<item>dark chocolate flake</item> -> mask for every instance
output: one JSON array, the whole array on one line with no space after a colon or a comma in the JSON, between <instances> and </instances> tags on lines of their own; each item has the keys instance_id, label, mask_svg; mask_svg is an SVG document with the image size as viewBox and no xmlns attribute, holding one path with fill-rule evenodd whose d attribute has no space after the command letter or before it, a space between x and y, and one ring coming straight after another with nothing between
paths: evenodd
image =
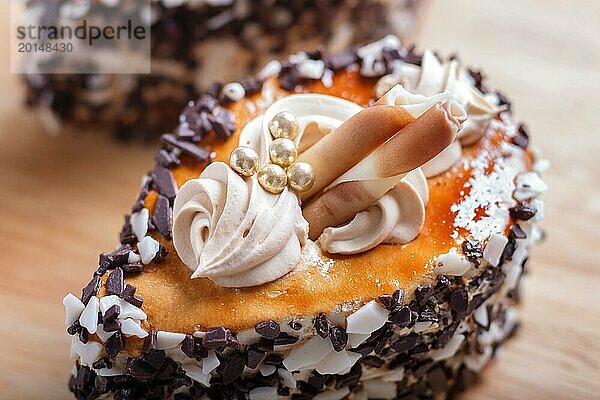
<instances>
[{"instance_id":1,"label":"dark chocolate flake","mask_svg":"<svg viewBox=\"0 0 600 400\"><path fill-rule=\"evenodd\" d=\"M173 134L163 134L161 138L162 143L168 146L172 147L177 148L187 155L199 161L208 161L210 158L210 151L193 143L187 142L182 140L178 140Z\"/></svg>"},{"instance_id":2,"label":"dark chocolate flake","mask_svg":"<svg viewBox=\"0 0 600 400\"><path fill-rule=\"evenodd\" d=\"M128 358L126 363L125 370L125 374L131 376L140 381L145 381L150 380L154 376L155 370L152 366L146 363L143 359L137 358Z\"/></svg>"},{"instance_id":3,"label":"dark chocolate flake","mask_svg":"<svg viewBox=\"0 0 600 400\"><path fill-rule=\"evenodd\" d=\"M408 327L413 325L417 317L416 313L411 310L408 306L402 306L396 311L390 314L389 320L394 324L403 327Z\"/></svg>"},{"instance_id":4,"label":"dark chocolate flake","mask_svg":"<svg viewBox=\"0 0 600 400\"><path fill-rule=\"evenodd\" d=\"M121 268L124 272L129 274L134 273L139 273L143 271L144 267L144 265L140 262L137 262L133 263L128 263L121 266Z\"/></svg>"},{"instance_id":5,"label":"dark chocolate flake","mask_svg":"<svg viewBox=\"0 0 600 400\"><path fill-rule=\"evenodd\" d=\"M172 174L168 169L160 165L156 165L151 175L153 181L156 188L159 193L166 197L171 201L174 199L178 191L176 183Z\"/></svg>"},{"instance_id":6,"label":"dark chocolate flake","mask_svg":"<svg viewBox=\"0 0 600 400\"><path fill-rule=\"evenodd\" d=\"M216 106L212 113L207 116L212 125L214 131L219 138L223 140L227 140L232 134L235 130L234 117L232 113L226 109L218 106Z\"/></svg>"},{"instance_id":7,"label":"dark chocolate flake","mask_svg":"<svg viewBox=\"0 0 600 400\"><path fill-rule=\"evenodd\" d=\"M514 219L526 221L534 217L537 212L536 208L526 203L521 203L509 209L510 214Z\"/></svg>"},{"instance_id":8,"label":"dark chocolate flake","mask_svg":"<svg viewBox=\"0 0 600 400\"><path fill-rule=\"evenodd\" d=\"M254 345L250 345L247 349L246 354L246 367L253 369L257 368L260 364L266 357L267 353L263 350Z\"/></svg>"},{"instance_id":9,"label":"dark chocolate flake","mask_svg":"<svg viewBox=\"0 0 600 400\"><path fill-rule=\"evenodd\" d=\"M322 337L322 338L326 338L329 334L330 326L330 324L325 314L321 313L315 318L314 323L314 327L318 335Z\"/></svg>"},{"instance_id":10,"label":"dark chocolate flake","mask_svg":"<svg viewBox=\"0 0 600 400\"><path fill-rule=\"evenodd\" d=\"M107 341L105 345L105 350L108 356L114 359L119 353L125 349L125 344L124 337L121 332L115 332Z\"/></svg>"},{"instance_id":11,"label":"dark chocolate flake","mask_svg":"<svg viewBox=\"0 0 600 400\"><path fill-rule=\"evenodd\" d=\"M348 338L346 331L342 327L332 326L329 334L334 350L338 352L343 350L346 346Z\"/></svg>"},{"instance_id":12,"label":"dark chocolate flake","mask_svg":"<svg viewBox=\"0 0 600 400\"><path fill-rule=\"evenodd\" d=\"M117 319L120 313L120 307L118 304L114 304L106 311L103 318L103 322L105 323Z\"/></svg>"},{"instance_id":13,"label":"dark chocolate flake","mask_svg":"<svg viewBox=\"0 0 600 400\"><path fill-rule=\"evenodd\" d=\"M238 351L234 351L225 356L225 357L222 361L223 368L220 369L222 378L225 385L229 385L235 380L242 375L244 368L245 364L242 353Z\"/></svg>"},{"instance_id":14,"label":"dark chocolate flake","mask_svg":"<svg viewBox=\"0 0 600 400\"><path fill-rule=\"evenodd\" d=\"M463 314L468 308L468 291L466 287L460 287L452 291L449 302L451 309L457 318L462 318Z\"/></svg>"},{"instance_id":15,"label":"dark chocolate flake","mask_svg":"<svg viewBox=\"0 0 600 400\"><path fill-rule=\"evenodd\" d=\"M415 295L417 303L421 306L424 305L433 294L433 290L431 285L430 284L426 284L426 285L419 286L415 291Z\"/></svg>"},{"instance_id":16,"label":"dark chocolate flake","mask_svg":"<svg viewBox=\"0 0 600 400\"><path fill-rule=\"evenodd\" d=\"M159 245L159 249L156 254L152 260L153 263L161 263L165 259L168 254L168 250L164 247L165 246Z\"/></svg>"},{"instance_id":17,"label":"dark chocolate flake","mask_svg":"<svg viewBox=\"0 0 600 400\"><path fill-rule=\"evenodd\" d=\"M418 335L414 333L409 334L409 335L401 337L397 340L392 343L391 346L396 352L401 353L407 351L415 346Z\"/></svg>"},{"instance_id":18,"label":"dark chocolate flake","mask_svg":"<svg viewBox=\"0 0 600 400\"><path fill-rule=\"evenodd\" d=\"M463 253L468 260L478 266L480 264L479 259L483 258L483 247L481 242L474 240L465 240L461 245Z\"/></svg>"},{"instance_id":19,"label":"dark chocolate flake","mask_svg":"<svg viewBox=\"0 0 600 400\"><path fill-rule=\"evenodd\" d=\"M230 335L230 331L223 327L212 327L214 328L209 328L206 334L202 339L202 345L207 349L224 348L228 343L228 336Z\"/></svg>"},{"instance_id":20,"label":"dark chocolate flake","mask_svg":"<svg viewBox=\"0 0 600 400\"><path fill-rule=\"evenodd\" d=\"M194 358L195 344L195 340L193 336L191 335L186 335L184 339L181 344L181 349L184 354L190 358Z\"/></svg>"},{"instance_id":21,"label":"dark chocolate flake","mask_svg":"<svg viewBox=\"0 0 600 400\"><path fill-rule=\"evenodd\" d=\"M136 291L136 287L130 284L126 284L121 295L121 298L127 302L139 308L141 308L143 304L143 301L141 297L135 295Z\"/></svg>"},{"instance_id":22,"label":"dark chocolate flake","mask_svg":"<svg viewBox=\"0 0 600 400\"><path fill-rule=\"evenodd\" d=\"M109 275L105 285L106 287L106 291L108 294L112 294L120 296L123 291L124 287L124 274L123 270L119 267L112 271Z\"/></svg>"},{"instance_id":23,"label":"dark chocolate flake","mask_svg":"<svg viewBox=\"0 0 600 400\"><path fill-rule=\"evenodd\" d=\"M121 327L121 323L120 320L116 319L112 319L112 320L105 321L103 325L103 328L105 332L111 332L120 331Z\"/></svg>"},{"instance_id":24,"label":"dark chocolate flake","mask_svg":"<svg viewBox=\"0 0 600 400\"><path fill-rule=\"evenodd\" d=\"M273 340L273 344L277 346L286 345L292 344L297 342L298 341L298 337L287 334L289 333L281 332L278 337Z\"/></svg>"},{"instance_id":25,"label":"dark chocolate flake","mask_svg":"<svg viewBox=\"0 0 600 400\"><path fill-rule=\"evenodd\" d=\"M93 295L94 296L97 294L101 284L101 279L99 275L94 275L91 280L87 285L82 291L82 295L81 300L86 306Z\"/></svg>"},{"instance_id":26,"label":"dark chocolate flake","mask_svg":"<svg viewBox=\"0 0 600 400\"><path fill-rule=\"evenodd\" d=\"M157 350L157 331L153 330L151 330L148 335L144 340L143 351L146 352Z\"/></svg>"},{"instance_id":27,"label":"dark chocolate flake","mask_svg":"<svg viewBox=\"0 0 600 400\"><path fill-rule=\"evenodd\" d=\"M518 127L515 135L512 139L513 144L522 148L525 149L528 147L529 143L529 139L528 130L525 124L521 123Z\"/></svg>"},{"instance_id":28,"label":"dark chocolate flake","mask_svg":"<svg viewBox=\"0 0 600 400\"><path fill-rule=\"evenodd\" d=\"M165 149L161 149L156 152L155 157L155 161L166 168L173 168L178 166L182 163L174 153ZM188 130L193 136L195 132ZM181 137L181 134L178 135Z\"/></svg>"},{"instance_id":29,"label":"dark chocolate flake","mask_svg":"<svg viewBox=\"0 0 600 400\"><path fill-rule=\"evenodd\" d=\"M528 238L526 234L518 224L513 224L509 229L509 237L515 239L523 239Z\"/></svg>"},{"instance_id":30,"label":"dark chocolate flake","mask_svg":"<svg viewBox=\"0 0 600 400\"><path fill-rule=\"evenodd\" d=\"M274 339L278 337L280 333L280 328L279 324L271 320L258 323L255 327L255 331L261 336L268 339Z\"/></svg>"},{"instance_id":31,"label":"dark chocolate flake","mask_svg":"<svg viewBox=\"0 0 600 400\"><path fill-rule=\"evenodd\" d=\"M171 239L172 221L172 213L170 203L168 198L160 194L159 193L156 203L152 216L152 223L166 239Z\"/></svg>"}]
</instances>

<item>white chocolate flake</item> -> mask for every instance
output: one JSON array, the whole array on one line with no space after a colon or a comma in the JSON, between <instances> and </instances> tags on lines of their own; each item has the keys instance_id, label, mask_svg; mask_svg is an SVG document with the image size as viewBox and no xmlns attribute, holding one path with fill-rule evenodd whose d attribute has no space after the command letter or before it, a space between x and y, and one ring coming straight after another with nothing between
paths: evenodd
<instances>
[{"instance_id":1,"label":"white chocolate flake","mask_svg":"<svg viewBox=\"0 0 600 400\"><path fill-rule=\"evenodd\" d=\"M63 300L63 304L65 309L65 325L70 326L76 321L78 320L81 314L84 310L85 306L81 300L72 294L70 293L65 296Z\"/></svg>"},{"instance_id":2,"label":"white chocolate flake","mask_svg":"<svg viewBox=\"0 0 600 400\"><path fill-rule=\"evenodd\" d=\"M388 311L374 300L372 300L357 311L347 317L347 327L346 329L347 333L364 334L370 334L383 326L388 318Z\"/></svg>"}]
</instances>

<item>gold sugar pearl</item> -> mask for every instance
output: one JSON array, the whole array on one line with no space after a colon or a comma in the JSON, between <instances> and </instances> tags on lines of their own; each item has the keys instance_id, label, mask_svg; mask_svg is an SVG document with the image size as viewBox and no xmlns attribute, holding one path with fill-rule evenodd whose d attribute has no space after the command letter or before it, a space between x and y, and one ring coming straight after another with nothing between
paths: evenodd
<instances>
[{"instance_id":1,"label":"gold sugar pearl","mask_svg":"<svg viewBox=\"0 0 600 400\"><path fill-rule=\"evenodd\" d=\"M268 128L271 134L275 139L280 138L294 139L297 135L299 130L299 125L296 118L292 113L285 111L277 113L273 118L268 124Z\"/></svg>"},{"instance_id":2,"label":"gold sugar pearl","mask_svg":"<svg viewBox=\"0 0 600 400\"><path fill-rule=\"evenodd\" d=\"M287 179L286 172L283 168L278 165L274 164L267 164L258 171L257 178L260 185L267 191L274 194L280 194L287 185Z\"/></svg>"},{"instance_id":3,"label":"gold sugar pearl","mask_svg":"<svg viewBox=\"0 0 600 400\"><path fill-rule=\"evenodd\" d=\"M297 192L304 192L311 189L314 184L315 180L315 174L313 169L310 164L302 162L298 162L291 165L287 170L286 175L287 173L288 184L291 189Z\"/></svg>"},{"instance_id":4,"label":"gold sugar pearl","mask_svg":"<svg viewBox=\"0 0 600 400\"><path fill-rule=\"evenodd\" d=\"M240 146L235 149L231 154L229 163L232 168L241 175L248 177L253 175L257 173L259 169L260 165L260 159L257 153L253 149L246 147Z\"/></svg>"},{"instance_id":5,"label":"gold sugar pearl","mask_svg":"<svg viewBox=\"0 0 600 400\"><path fill-rule=\"evenodd\" d=\"M284 168L292 164L296 160L297 156L297 150L295 145L293 141L289 139L283 138L279 138L274 140L271 144L269 148L270 161Z\"/></svg>"}]
</instances>

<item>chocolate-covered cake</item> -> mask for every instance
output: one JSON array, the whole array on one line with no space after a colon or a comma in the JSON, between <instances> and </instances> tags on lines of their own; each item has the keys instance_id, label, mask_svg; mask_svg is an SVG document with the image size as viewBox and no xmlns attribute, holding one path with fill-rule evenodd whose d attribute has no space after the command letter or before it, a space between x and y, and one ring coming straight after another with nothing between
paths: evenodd
<instances>
[{"instance_id":1,"label":"chocolate-covered cake","mask_svg":"<svg viewBox=\"0 0 600 400\"><path fill-rule=\"evenodd\" d=\"M543 208L539 195L547 189L539 174L543 164L530 150L526 127L514 124L509 101L483 84L481 74L433 52L403 48L393 35L342 54L299 53L282 63L271 63L253 81L252 89L232 100L206 94L184 107L177 130L163 136L154 169L144 178L141 192L120 233L120 248L100 255L98 268L79 297L69 294L64 300L75 365L69 387L77 398L274 399L366 399L443 398L469 385L518 325L519 288L531 245L540 239Z\"/></svg>"},{"instance_id":2,"label":"chocolate-covered cake","mask_svg":"<svg viewBox=\"0 0 600 400\"><path fill-rule=\"evenodd\" d=\"M212 86L215 81L229 82L241 79L254 73L270 59L289 55L300 50L320 47L335 50L377 39L390 31L409 39L416 28L418 9L425 0L370 0L364 1L342 0L295 1L287 0L151 0L151 13L132 11L131 0L112 0L59 1L31 0L29 4L30 16L41 15L39 23L45 26L57 24L74 25L86 19L90 23L104 20L110 25L111 17L117 21L131 19L141 21L151 26L151 73L146 75L60 74L35 74L38 62L49 62L47 55L32 57L26 71L27 104L37 110L48 128L57 132L66 123L77 128L112 129L121 138L150 138L173 129L180 105L210 89L219 98L244 96L241 90L223 92L220 85ZM252 82L241 81L242 88L253 90ZM85 65L88 73L101 65ZM109 64L111 60L108 54L104 59Z\"/></svg>"}]
</instances>

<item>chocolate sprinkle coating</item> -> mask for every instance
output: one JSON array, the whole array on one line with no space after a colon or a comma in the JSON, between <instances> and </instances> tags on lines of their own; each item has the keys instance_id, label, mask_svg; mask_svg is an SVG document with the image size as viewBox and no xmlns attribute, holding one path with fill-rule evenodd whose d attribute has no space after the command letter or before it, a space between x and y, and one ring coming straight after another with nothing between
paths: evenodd
<instances>
[{"instance_id":1,"label":"chocolate sprinkle coating","mask_svg":"<svg viewBox=\"0 0 600 400\"><path fill-rule=\"evenodd\" d=\"M255 325L255 332L261 336L268 339L274 339L278 337L280 333L280 327L278 323L271 320L261 322Z\"/></svg>"}]
</instances>

